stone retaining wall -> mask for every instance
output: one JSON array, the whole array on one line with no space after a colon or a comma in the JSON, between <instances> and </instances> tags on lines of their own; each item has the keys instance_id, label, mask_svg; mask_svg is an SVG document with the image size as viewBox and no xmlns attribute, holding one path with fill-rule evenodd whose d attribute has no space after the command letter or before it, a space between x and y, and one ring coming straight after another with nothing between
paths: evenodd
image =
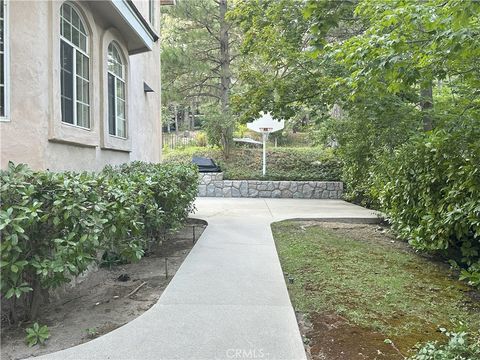
<instances>
[{"instance_id":1,"label":"stone retaining wall","mask_svg":"<svg viewBox=\"0 0 480 360\"><path fill-rule=\"evenodd\" d=\"M263 198L301 198L324 199L341 199L343 192L343 182L319 181L271 181L249 180L223 180L223 173L205 173L200 174L199 197L249 197L254 198L258 197Z\"/></svg>"}]
</instances>

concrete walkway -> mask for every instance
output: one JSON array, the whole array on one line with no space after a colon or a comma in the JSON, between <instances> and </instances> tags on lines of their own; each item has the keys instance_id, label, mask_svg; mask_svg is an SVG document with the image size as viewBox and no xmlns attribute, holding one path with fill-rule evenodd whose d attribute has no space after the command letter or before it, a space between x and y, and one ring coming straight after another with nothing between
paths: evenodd
<instances>
[{"instance_id":1,"label":"concrete walkway","mask_svg":"<svg viewBox=\"0 0 480 360\"><path fill-rule=\"evenodd\" d=\"M156 305L136 319L122 327L87 343L62 351L37 358L42 359L80 360L109 359L188 359L306 359L301 338L285 284L270 228L270 223L284 219L299 218L355 219L359 221L376 222L376 216L373 212L340 200L263 199L229 198L199 198L196 203L198 210L194 217L206 220L209 225L176 274Z\"/></svg>"}]
</instances>

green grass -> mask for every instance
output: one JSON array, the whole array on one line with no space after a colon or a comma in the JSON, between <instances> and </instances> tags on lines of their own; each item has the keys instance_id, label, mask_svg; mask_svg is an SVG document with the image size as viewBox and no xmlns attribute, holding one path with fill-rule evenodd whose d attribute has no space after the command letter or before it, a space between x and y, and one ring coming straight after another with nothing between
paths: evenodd
<instances>
[{"instance_id":1,"label":"green grass","mask_svg":"<svg viewBox=\"0 0 480 360\"><path fill-rule=\"evenodd\" d=\"M296 180L339 181L341 174L341 163L333 154L331 150L315 147L304 148L300 147L287 147L269 148L267 154L267 177L262 177L262 148L234 148L229 159L224 159L220 149L204 147L187 147L178 149L164 151L164 159L168 162L190 162L193 156L206 156L214 159L224 172L224 179L229 180L255 179L276 180Z\"/></svg>"},{"instance_id":2,"label":"green grass","mask_svg":"<svg viewBox=\"0 0 480 360\"><path fill-rule=\"evenodd\" d=\"M456 279L444 265L436 263L400 247L391 245L389 240L355 239L353 235L343 235L335 230L314 226L306 226L300 222L287 221L273 224L272 228L283 270L295 279L293 284L288 284L291 300L296 310L306 313L334 312L346 318L349 322L378 331L395 340L401 347L409 349L419 341L428 340L439 326L452 329L458 326L460 322L473 331L480 327L480 311L472 311L472 301L465 292L472 290Z\"/></svg>"}]
</instances>

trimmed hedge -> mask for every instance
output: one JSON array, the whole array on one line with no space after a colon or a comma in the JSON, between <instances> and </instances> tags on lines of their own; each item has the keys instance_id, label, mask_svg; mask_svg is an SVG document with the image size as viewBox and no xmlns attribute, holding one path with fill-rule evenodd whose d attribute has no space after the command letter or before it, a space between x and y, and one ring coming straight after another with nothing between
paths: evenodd
<instances>
[{"instance_id":1,"label":"trimmed hedge","mask_svg":"<svg viewBox=\"0 0 480 360\"><path fill-rule=\"evenodd\" d=\"M278 180L303 181L307 180L316 181L340 181L342 167L340 161L334 156L333 152L320 147L306 148L292 148L280 147L267 149L267 175L262 177L262 149L240 148L233 149L229 158L225 161L220 150L209 148L201 148L196 147L176 150L165 153L165 161L169 163L190 163L193 156L204 156L213 158L222 169L225 180L246 180L250 179L267 180Z\"/></svg>"},{"instance_id":2,"label":"trimmed hedge","mask_svg":"<svg viewBox=\"0 0 480 360\"><path fill-rule=\"evenodd\" d=\"M373 189L373 196L379 199L381 208L388 216L393 226L401 236L409 240L410 244L417 249L440 252L452 259L451 263L462 268L461 277L474 285L480 285L480 127L477 120L463 123L459 122L452 124L450 128L438 129L410 141L396 151L393 156L384 157L376 173Z\"/></svg>"},{"instance_id":3,"label":"trimmed hedge","mask_svg":"<svg viewBox=\"0 0 480 360\"><path fill-rule=\"evenodd\" d=\"M1 183L0 192L1 199L0 228L2 232L1 255L1 293L4 298L11 299L14 310L19 304L30 311L30 317L35 317L44 289L54 288L70 281L72 277L81 274L95 260L101 251L115 251L121 258L131 261L141 259L150 240L158 239L158 235L181 225L192 209L198 186L198 172L194 166L167 164L150 164L136 162L116 168L107 167L101 173L32 171L25 165L9 165L8 169L0 172Z\"/></svg>"}]
</instances>

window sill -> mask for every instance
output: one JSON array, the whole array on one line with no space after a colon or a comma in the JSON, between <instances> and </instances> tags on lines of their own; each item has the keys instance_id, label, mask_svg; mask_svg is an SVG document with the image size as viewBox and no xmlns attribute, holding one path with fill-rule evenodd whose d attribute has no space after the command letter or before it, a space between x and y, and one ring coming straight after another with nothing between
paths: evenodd
<instances>
[{"instance_id":1,"label":"window sill","mask_svg":"<svg viewBox=\"0 0 480 360\"><path fill-rule=\"evenodd\" d=\"M64 139L58 138L50 138L49 141L55 143L70 145L87 148L94 148L97 146L93 144L88 144L81 142L76 142L78 141Z\"/></svg>"},{"instance_id":2,"label":"window sill","mask_svg":"<svg viewBox=\"0 0 480 360\"><path fill-rule=\"evenodd\" d=\"M53 142L73 145L83 147L95 148L95 147L99 146L98 132L91 129L86 128L66 123L60 122L51 124L50 132L49 141Z\"/></svg>"},{"instance_id":3,"label":"window sill","mask_svg":"<svg viewBox=\"0 0 480 360\"><path fill-rule=\"evenodd\" d=\"M126 152L130 153L132 151L131 148L131 139L129 138L123 138L109 134L104 137L103 145L102 143L101 147L102 149L115 151Z\"/></svg>"},{"instance_id":4,"label":"window sill","mask_svg":"<svg viewBox=\"0 0 480 360\"><path fill-rule=\"evenodd\" d=\"M101 147L102 150L106 150L119 152L130 153L132 151L131 149L115 147L113 146L105 146Z\"/></svg>"},{"instance_id":5,"label":"window sill","mask_svg":"<svg viewBox=\"0 0 480 360\"><path fill-rule=\"evenodd\" d=\"M73 124L65 122L62 121L62 125L65 126L66 126L78 129L87 131L91 131L91 128L89 128Z\"/></svg>"}]
</instances>

